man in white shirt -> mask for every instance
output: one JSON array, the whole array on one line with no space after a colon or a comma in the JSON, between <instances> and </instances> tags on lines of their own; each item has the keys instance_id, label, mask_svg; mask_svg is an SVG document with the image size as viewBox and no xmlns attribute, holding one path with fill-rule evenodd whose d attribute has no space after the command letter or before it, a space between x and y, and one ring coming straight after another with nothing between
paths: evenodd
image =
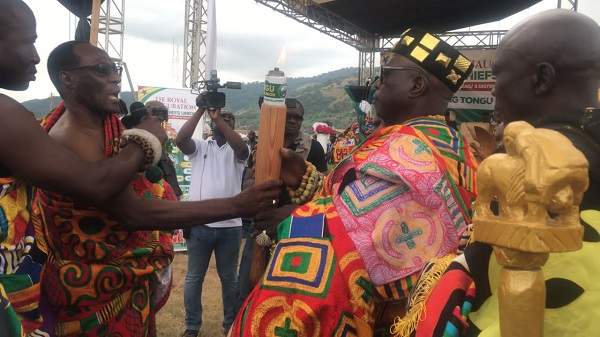
<instances>
[{"instance_id":1,"label":"man in white shirt","mask_svg":"<svg viewBox=\"0 0 600 337\"><path fill-rule=\"evenodd\" d=\"M219 108L208 108L204 103L204 95L199 95L197 99L198 110L182 127L177 135L176 142L181 151L189 157L192 170L189 194L189 200L202 200L227 197L240 193L244 167L249 155L249 149L239 134L234 131L235 118L232 113L223 111ZM242 220L238 218L192 227L185 235L188 254L188 267L184 288L184 301L186 312L185 322L186 328L183 337L198 337L202 322L202 305L201 300L202 286L212 253L215 253L218 274L221 280L223 295L223 329L228 331L236 315L237 284L238 280L237 270L240 246L242 237ZM211 119L213 136L205 140L191 137L201 117L207 109Z\"/></svg>"}]
</instances>

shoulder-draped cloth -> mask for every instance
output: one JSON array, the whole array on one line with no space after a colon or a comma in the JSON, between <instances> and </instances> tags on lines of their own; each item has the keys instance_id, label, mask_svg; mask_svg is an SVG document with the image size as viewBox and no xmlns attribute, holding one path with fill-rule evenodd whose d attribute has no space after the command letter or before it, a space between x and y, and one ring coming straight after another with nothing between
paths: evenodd
<instances>
[{"instance_id":1,"label":"shoulder-draped cloth","mask_svg":"<svg viewBox=\"0 0 600 337\"><path fill-rule=\"evenodd\" d=\"M383 128L370 136L349 155L342 160L326 178L321 191L313 200L299 207L277 228L280 238L265 273L243 306L230 332L230 336L373 336L377 329L378 307L387 302L405 299L424 266L432 259L456 255L472 215L470 206L476 195L475 176L477 162L460 135L437 118L429 116L410 120L403 124Z\"/></svg>"},{"instance_id":2,"label":"shoulder-draped cloth","mask_svg":"<svg viewBox=\"0 0 600 337\"><path fill-rule=\"evenodd\" d=\"M38 189L34 205L33 217L37 235L49 257L42 273L42 290L56 314L56 336L156 336L155 314L167 300L170 287L171 265L173 257L172 233L164 231L127 231L101 211L65 196ZM130 183L138 197L177 200L172 190L162 179L152 184L144 174L137 173ZM105 118L105 158L112 157L119 152L119 139L124 127L114 114ZM65 110L62 102L43 124L48 132Z\"/></svg>"}]
</instances>

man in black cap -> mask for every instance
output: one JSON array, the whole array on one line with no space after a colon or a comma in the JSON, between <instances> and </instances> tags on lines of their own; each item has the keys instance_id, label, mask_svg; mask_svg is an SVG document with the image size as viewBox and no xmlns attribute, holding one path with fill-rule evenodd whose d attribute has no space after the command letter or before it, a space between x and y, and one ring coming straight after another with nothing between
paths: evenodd
<instances>
[{"instance_id":1,"label":"man in black cap","mask_svg":"<svg viewBox=\"0 0 600 337\"><path fill-rule=\"evenodd\" d=\"M394 317L401 315L405 299L428 261L434 260L451 261L457 254L462 237L471 219L470 203L475 199L474 179L477 162L461 135L444 123L448 102L472 71L474 65L455 49L435 36L418 29L410 29L405 32L382 63L380 79L375 82L374 107L383 124L336 167L326 178L310 163L288 150L282 150L283 161L281 178L286 184L293 201L300 205L278 228L279 241L264 275L240 312L232 329L232 336L303 335L335 336L347 334L370 336L377 330L389 328Z\"/></svg>"}]
</instances>

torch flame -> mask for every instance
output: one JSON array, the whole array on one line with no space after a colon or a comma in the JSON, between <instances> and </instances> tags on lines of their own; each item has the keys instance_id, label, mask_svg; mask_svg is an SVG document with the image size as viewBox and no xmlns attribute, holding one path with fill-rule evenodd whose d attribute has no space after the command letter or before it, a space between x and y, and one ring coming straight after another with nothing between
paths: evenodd
<instances>
[{"instance_id":1,"label":"torch flame","mask_svg":"<svg viewBox=\"0 0 600 337\"><path fill-rule=\"evenodd\" d=\"M283 65L286 57L286 54L285 45L282 49L280 56L277 63L279 65Z\"/></svg>"}]
</instances>

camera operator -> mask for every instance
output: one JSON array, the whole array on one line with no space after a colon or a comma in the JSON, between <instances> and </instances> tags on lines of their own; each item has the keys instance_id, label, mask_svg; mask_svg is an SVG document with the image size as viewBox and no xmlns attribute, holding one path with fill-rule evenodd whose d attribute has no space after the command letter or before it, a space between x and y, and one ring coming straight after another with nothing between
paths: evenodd
<instances>
[{"instance_id":1,"label":"camera operator","mask_svg":"<svg viewBox=\"0 0 600 337\"><path fill-rule=\"evenodd\" d=\"M183 153L189 156L192 171L189 194L189 200L203 200L233 196L241 192L242 175L249 153L249 149L239 134L234 131L235 119L233 113L222 111L220 107L208 108L205 100L207 92L203 92L196 98L197 110L181 128L176 138L176 144ZM213 250L217 263L217 270L222 284L224 313L223 330L228 331L236 315L237 286L238 280L237 267L242 235L242 220L239 218L193 227L183 233L187 243L188 259L188 268L184 288L184 301L186 312L185 322L186 330L182 336L196 336L202 325L202 305L201 301L202 285ZM209 111L213 135L206 140L192 138L193 133L205 111Z\"/></svg>"}]
</instances>

